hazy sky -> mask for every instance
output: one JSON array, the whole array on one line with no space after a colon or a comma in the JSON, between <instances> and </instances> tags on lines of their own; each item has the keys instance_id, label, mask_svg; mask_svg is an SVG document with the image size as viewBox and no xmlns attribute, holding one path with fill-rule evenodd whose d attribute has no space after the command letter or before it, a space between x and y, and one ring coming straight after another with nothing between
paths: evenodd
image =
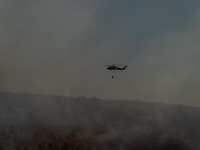
<instances>
[{"instance_id":1,"label":"hazy sky","mask_svg":"<svg viewBox=\"0 0 200 150\"><path fill-rule=\"evenodd\" d=\"M179 103L200 106L200 15L200 3L196 0L130 0L64 0L0 0L0 7L0 91L35 93L57 95L94 97L105 99L123 99L149 101L155 101L173 103ZM127 64L128 68L124 71L108 71L104 65L109 64ZM115 79L110 78L115 75Z\"/></svg>"}]
</instances>

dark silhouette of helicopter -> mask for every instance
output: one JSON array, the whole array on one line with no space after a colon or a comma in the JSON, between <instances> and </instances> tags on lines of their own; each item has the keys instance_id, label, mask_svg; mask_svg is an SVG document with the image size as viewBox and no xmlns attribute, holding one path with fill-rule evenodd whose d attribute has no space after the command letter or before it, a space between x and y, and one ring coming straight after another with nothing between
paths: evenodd
<instances>
[{"instance_id":1,"label":"dark silhouette of helicopter","mask_svg":"<svg viewBox=\"0 0 200 150\"><path fill-rule=\"evenodd\" d=\"M113 64L114 65L104 65L106 66L110 66L106 68L109 70L125 70L127 66L128 65L124 65L124 67L123 68L119 67L116 67L121 65L117 65Z\"/></svg>"}]
</instances>

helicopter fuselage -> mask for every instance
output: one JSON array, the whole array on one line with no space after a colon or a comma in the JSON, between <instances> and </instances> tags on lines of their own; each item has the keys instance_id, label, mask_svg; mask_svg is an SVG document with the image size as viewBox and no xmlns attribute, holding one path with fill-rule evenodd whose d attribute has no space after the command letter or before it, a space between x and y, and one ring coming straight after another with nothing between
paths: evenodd
<instances>
[{"instance_id":1,"label":"helicopter fuselage","mask_svg":"<svg viewBox=\"0 0 200 150\"><path fill-rule=\"evenodd\" d=\"M110 66L106 69L111 70L125 70L126 68L126 66L125 66L122 68L114 66Z\"/></svg>"}]
</instances>

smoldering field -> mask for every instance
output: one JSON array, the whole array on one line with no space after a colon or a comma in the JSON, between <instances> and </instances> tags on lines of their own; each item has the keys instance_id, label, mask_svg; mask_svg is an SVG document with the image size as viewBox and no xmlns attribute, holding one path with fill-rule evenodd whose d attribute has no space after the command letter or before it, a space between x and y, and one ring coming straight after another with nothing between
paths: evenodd
<instances>
[{"instance_id":1,"label":"smoldering field","mask_svg":"<svg viewBox=\"0 0 200 150\"><path fill-rule=\"evenodd\" d=\"M199 131L200 122L199 118L200 114L200 109L196 107L180 105L136 101L118 100L105 100L94 98L53 96L30 94L21 94L0 92L0 149L74 149L142 149L196 149L200 148L199 142L200 140L200 129Z\"/></svg>"}]
</instances>

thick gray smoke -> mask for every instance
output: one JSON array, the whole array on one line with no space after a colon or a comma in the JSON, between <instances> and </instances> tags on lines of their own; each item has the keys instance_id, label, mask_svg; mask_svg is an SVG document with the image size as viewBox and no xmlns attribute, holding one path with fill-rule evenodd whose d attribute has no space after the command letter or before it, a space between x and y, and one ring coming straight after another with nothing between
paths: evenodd
<instances>
[{"instance_id":1,"label":"thick gray smoke","mask_svg":"<svg viewBox=\"0 0 200 150\"><path fill-rule=\"evenodd\" d=\"M15 149L32 149L36 147L35 149L41 149L40 146L47 147L44 149L52 149L53 144L57 149L69 149L69 147L79 147L74 149L87 149L82 147L91 147L89 149L95 149L99 150L108 149L139 149L156 149L152 147L157 147L160 149L171 149L175 148L181 150L186 149L195 150L200 147L199 142L200 141L199 130L200 121L198 120L200 113L200 108L189 106L158 103L136 101L118 100L103 100L95 98L90 98L80 97L76 98L72 97L50 96L31 94L17 94L0 92L0 149L7 149L12 146Z\"/></svg>"},{"instance_id":2,"label":"thick gray smoke","mask_svg":"<svg viewBox=\"0 0 200 150\"><path fill-rule=\"evenodd\" d=\"M37 1L15 0L2 0L0 3L0 53L0 91L23 92L75 96L97 97L108 99L128 99L133 100L137 99L147 101L158 101L174 103L182 103L192 105L199 105L199 89L200 85L199 80L199 54L198 50L199 46L199 5L196 0L191 2L184 0L170 1L162 1L158 0L150 1L116 1L110 2L105 0L101 1L63 1L59 0L55 1L51 0L47 1L43 0ZM104 65L113 64L128 64L128 70L121 72L111 72L106 70ZM110 78L113 75L117 76L114 80Z\"/></svg>"}]
</instances>

